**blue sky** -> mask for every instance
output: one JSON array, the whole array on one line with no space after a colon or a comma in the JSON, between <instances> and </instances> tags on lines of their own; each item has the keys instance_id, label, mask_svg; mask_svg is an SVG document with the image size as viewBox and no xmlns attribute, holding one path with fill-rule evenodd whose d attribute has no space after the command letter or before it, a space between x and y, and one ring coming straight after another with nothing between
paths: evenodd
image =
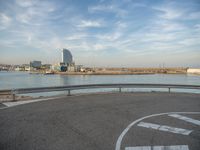
<instances>
[{"instance_id":1,"label":"blue sky","mask_svg":"<svg viewBox=\"0 0 200 150\"><path fill-rule=\"evenodd\" d=\"M76 64L82 64L86 66L123 67L158 67L164 65L170 67L200 67L200 0L107 0L17 0L0 0L0 63L18 64L27 63L32 60L40 60L44 63L55 63L61 61L61 48L68 48L72 53Z\"/></svg>"}]
</instances>

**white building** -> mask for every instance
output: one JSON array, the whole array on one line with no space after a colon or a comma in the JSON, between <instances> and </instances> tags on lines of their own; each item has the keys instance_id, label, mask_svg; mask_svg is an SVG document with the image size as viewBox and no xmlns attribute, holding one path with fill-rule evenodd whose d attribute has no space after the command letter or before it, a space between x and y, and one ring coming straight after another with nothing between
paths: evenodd
<instances>
[{"instance_id":1,"label":"white building","mask_svg":"<svg viewBox=\"0 0 200 150\"><path fill-rule=\"evenodd\" d=\"M67 69L68 72L75 72L76 71L76 67L74 63L70 63L72 64L68 64Z\"/></svg>"},{"instance_id":2,"label":"white building","mask_svg":"<svg viewBox=\"0 0 200 150\"><path fill-rule=\"evenodd\" d=\"M25 71L30 71L31 70L30 66L25 66Z\"/></svg>"},{"instance_id":3,"label":"white building","mask_svg":"<svg viewBox=\"0 0 200 150\"><path fill-rule=\"evenodd\" d=\"M200 74L200 68L188 68L187 71L187 73L192 74Z\"/></svg>"}]
</instances>

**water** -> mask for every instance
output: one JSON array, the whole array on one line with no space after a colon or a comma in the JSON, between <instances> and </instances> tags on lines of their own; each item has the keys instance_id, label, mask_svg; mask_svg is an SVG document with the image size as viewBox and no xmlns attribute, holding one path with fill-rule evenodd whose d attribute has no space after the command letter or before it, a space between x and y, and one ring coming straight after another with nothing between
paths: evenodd
<instances>
[{"instance_id":1,"label":"water","mask_svg":"<svg viewBox=\"0 0 200 150\"><path fill-rule=\"evenodd\" d=\"M165 84L181 84L196 85L200 85L200 76L196 75L178 74L162 74L140 75L50 75L34 74L30 74L27 72L0 72L0 90L3 89L25 88L38 87L59 86L69 85L90 84L116 83L144 83ZM56 93L52 93L40 94L41 95L51 95L57 93L58 95L58 92L54 92ZM100 89L100 91L103 91L108 89ZM127 91L131 89L126 89ZM196 90L191 90L194 91ZM36 95L38 94L33 94Z\"/></svg>"}]
</instances>

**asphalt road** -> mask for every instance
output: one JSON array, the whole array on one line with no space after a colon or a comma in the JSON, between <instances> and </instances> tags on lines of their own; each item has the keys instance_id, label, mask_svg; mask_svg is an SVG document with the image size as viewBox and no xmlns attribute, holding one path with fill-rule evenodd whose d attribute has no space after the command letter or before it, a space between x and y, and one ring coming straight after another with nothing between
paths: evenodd
<instances>
[{"instance_id":1,"label":"asphalt road","mask_svg":"<svg viewBox=\"0 0 200 150\"><path fill-rule=\"evenodd\" d=\"M200 118L200 114L190 113L174 113L175 117L169 116L168 112L200 112L200 94L186 94L164 93L114 93L112 94L98 94L79 96L72 96L63 98L37 102L13 107L0 110L0 150L120 150L137 150L144 147L166 146L170 149L170 146L178 146L177 150L200 150L200 125L198 125ZM184 118L176 118L176 115L180 115ZM136 121L141 118L142 120Z\"/></svg>"}]
</instances>

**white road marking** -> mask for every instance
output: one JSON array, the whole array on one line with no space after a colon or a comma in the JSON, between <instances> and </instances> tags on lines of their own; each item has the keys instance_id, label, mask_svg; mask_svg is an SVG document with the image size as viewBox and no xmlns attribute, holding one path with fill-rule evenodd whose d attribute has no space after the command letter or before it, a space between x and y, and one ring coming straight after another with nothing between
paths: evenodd
<instances>
[{"instance_id":1,"label":"white road marking","mask_svg":"<svg viewBox=\"0 0 200 150\"><path fill-rule=\"evenodd\" d=\"M139 122L145 119L158 116L173 114L200 114L200 112L168 112L166 113L162 113L149 115L138 119L129 124L123 131L118 138L116 143L115 150L121 150L121 144L123 139L126 134L130 129L130 128Z\"/></svg>"},{"instance_id":2,"label":"white road marking","mask_svg":"<svg viewBox=\"0 0 200 150\"><path fill-rule=\"evenodd\" d=\"M59 98L63 98L67 96L61 96L57 97L52 97L40 99L30 100L19 101L13 102L5 102L1 104L3 104L8 107L4 107L0 108L0 110L3 109L5 109L13 107L20 105L31 103L42 101L51 100Z\"/></svg>"},{"instance_id":3,"label":"white road marking","mask_svg":"<svg viewBox=\"0 0 200 150\"><path fill-rule=\"evenodd\" d=\"M126 147L125 150L189 150L188 145L175 145L173 146L145 146L131 147Z\"/></svg>"},{"instance_id":4,"label":"white road marking","mask_svg":"<svg viewBox=\"0 0 200 150\"><path fill-rule=\"evenodd\" d=\"M12 102L8 102L2 103L8 107L11 107L24 104L36 102L41 101L53 99L54 98L47 98L43 99L31 100L20 101Z\"/></svg>"},{"instance_id":5,"label":"white road marking","mask_svg":"<svg viewBox=\"0 0 200 150\"><path fill-rule=\"evenodd\" d=\"M3 102L2 104L6 105L4 106L6 107L1 107L0 110L5 109L6 109L20 105L31 103L36 102L48 100L52 100L56 99L65 98L68 96L64 95L62 96L52 97L40 99L31 100L27 100L12 102ZM84 95L90 95L87 93L85 94L81 94L69 96L72 97L76 97Z\"/></svg>"},{"instance_id":6,"label":"white road marking","mask_svg":"<svg viewBox=\"0 0 200 150\"><path fill-rule=\"evenodd\" d=\"M184 129L180 128L177 128L169 126L162 125L149 123L143 122L139 122L141 123L137 124L137 126L142 127L153 129L167 132L175 133L177 134L188 135L193 131L191 130Z\"/></svg>"},{"instance_id":7,"label":"white road marking","mask_svg":"<svg viewBox=\"0 0 200 150\"><path fill-rule=\"evenodd\" d=\"M200 125L200 121L195 119L194 119L184 116L177 114L171 114L167 116L173 117L184 121L197 125Z\"/></svg>"}]
</instances>

